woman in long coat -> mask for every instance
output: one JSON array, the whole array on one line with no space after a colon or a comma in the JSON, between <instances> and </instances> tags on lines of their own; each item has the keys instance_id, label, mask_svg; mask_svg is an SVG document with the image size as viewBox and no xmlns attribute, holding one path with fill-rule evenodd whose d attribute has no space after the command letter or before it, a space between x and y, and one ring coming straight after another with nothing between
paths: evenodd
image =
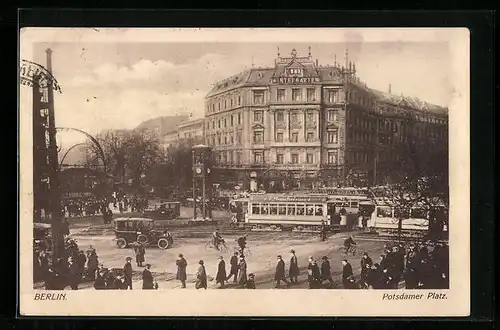
<instances>
[{"instance_id":1,"label":"woman in long coat","mask_svg":"<svg viewBox=\"0 0 500 330\"><path fill-rule=\"evenodd\" d=\"M151 266L150 264L146 264L146 268L143 271L142 276L143 282L143 286L142 288L143 290L148 289L154 289L154 280L152 274L150 270Z\"/></svg>"},{"instance_id":2,"label":"woman in long coat","mask_svg":"<svg viewBox=\"0 0 500 330\"><path fill-rule=\"evenodd\" d=\"M199 262L199 266L196 275L197 280L195 286L196 289L200 289L202 288L207 289L207 276L203 260L200 260Z\"/></svg>"},{"instance_id":3,"label":"woman in long coat","mask_svg":"<svg viewBox=\"0 0 500 330\"><path fill-rule=\"evenodd\" d=\"M247 281L247 266L244 256L240 256L240 261L238 265L239 270L238 277L238 285L244 287Z\"/></svg>"},{"instance_id":4,"label":"woman in long coat","mask_svg":"<svg viewBox=\"0 0 500 330\"><path fill-rule=\"evenodd\" d=\"M292 255L290 260L289 273L290 282L293 283L298 283L298 279L297 278L299 275L298 259L297 258L294 250L290 250Z\"/></svg>"},{"instance_id":5,"label":"woman in long coat","mask_svg":"<svg viewBox=\"0 0 500 330\"><path fill-rule=\"evenodd\" d=\"M182 254L179 254L179 259L176 261L177 269L176 279L180 281L181 281L182 287L182 288L186 288L186 283L187 277L186 270L187 266L187 262L184 258Z\"/></svg>"},{"instance_id":6,"label":"woman in long coat","mask_svg":"<svg viewBox=\"0 0 500 330\"><path fill-rule=\"evenodd\" d=\"M218 270L216 276L216 284L220 283L222 289L224 286L224 284L226 280L227 275L226 272L226 267L225 262L222 256L219 257L220 260L218 264Z\"/></svg>"}]
</instances>

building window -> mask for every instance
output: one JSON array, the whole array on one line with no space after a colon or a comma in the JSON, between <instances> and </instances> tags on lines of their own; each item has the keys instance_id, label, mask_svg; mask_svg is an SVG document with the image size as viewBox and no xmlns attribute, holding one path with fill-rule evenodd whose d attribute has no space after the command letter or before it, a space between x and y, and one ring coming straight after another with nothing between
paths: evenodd
<instances>
[{"instance_id":1,"label":"building window","mask_svg":"<svg viewBox=\"0 0 500 330\"><path fill-rule=\"evenodd\" d=\"M234 144L234 138L232 134L230 136L230 140L231 144Z\"/></svg>"},{"instance_id":2,"label":"building window","mask_svg":"<svg viewBox=\"0 0 500 330\"><path fill-rule=\"evenodd\" d=\"M276 113L276 121L281 123L284 122L284 115L283 111L279 111L277 112Z\"/></svg>"},{"instance_id":3,"label":"building window","mask_svg":"<svg viewBox=\"0 0 500 330\"><path fill-rule=\"evenodd\" d=\"M242 133L243 132L239 131L236 133L237 143L240 144L241 144L242 137Z\"/></svg>"},{"instance_id":4,"label":"building window","mask_svg":"<svg viewBox=\"0 0 500 330\"><path fill-rule=\"evenodd\" d=\"M233 151L229 151L228 154L228 161L231 165L233 162Z\"/></svg>"},{"instance_id":5,"label":"building window","mask_svg":"<svg viewBox=\"0 0 500 330\"><path fill-rule=\"evenodd\" d=\"M215 112L215 104L212 104L212 112Z\"/></svg>"},{"instance_id":6,"label":"building window","mask_svg":"<svg viewBox=\"0 0 500 330\"><path fill-rule=\"evenodd\" d=\"M234 102L233 98L230 99L230 103L231 109L233 106L233 102Z\"/></svg>"},{"instance_id":7,"label":"building window","mask_svg":"<svg viewBox=\"0 0 500 330\"><path fill-rule=\"evenodd\" d=\"M241 105L241 96L238 96L238 106Z\"/></svg>"},{"instance_id":8,"label":"building window","mask_svg":"<svg viewBox=\"0 0 500 330\"><path fill-rule=\"evenodd\" d=\"M221 120L218 120L218 128L221 128Z\"/></svg>"},{"instance_id":9,"label":"building window","mask_svg":"<svg viewBox=\"0 0 500 330\"><path fill-rule=\"evenodd\" d=\"M257 164L262 164L263 162L263 153L261 152L254 152L254 163Z\"/></svg>"},{"instance_id":10,"label":"building window","mask_svg":"<svg viewBox=\"0 0 500 330\"><path fill-rule=\"evenodd\" d=\"M241 115L242 114L238 113L238 124L241 124Z\"/></svg>"},{"instance_id":11,"label":"building window","mask_svg":"<svg viewBox=\"0 0 500 330\"><path fill-rule=\"evenodd\" d=\"M218 136L218 145L221 145L221 138L222 137Z\"/></svg>"},{"instance_id":12,"label":"building window","mask_svg":"<svg viewBox=\"0 0 500 330\"><path fill-rule=\"evenodd\" d=\"M262 144L263 142L263 132L261 131L255 131L254 133L254 137L253 137L255 145L256 144Z\"/></svg>"},{"instance_id":13,"label":"building window","mask_svg":"<svg viewBox=\"0 0 500 330\"><path fill-rule=\"evenodd\" d=\"M215 121L216 120L212 121L212 129L215 129Z\"/></svg>"},{"instance_id":14,"label":"building window","mask_svg":"<svg viewBox=\"0 0 500 330\"><path fill-rule=\"evenodd\" d=\"M298 142L298 135L300 135L296 132L294 132L292 133L291 142Z\"/></svg>"},{"instance_id":15,"label":"building window","mask_svg":"<svg viewBox=\"0 0 500 330\"><path fill-rule=\"evenodd\" d=\"M307 132L307 141L305 142L310 142L314 141L314 133L312 132Z\"/></svg>"},{"instance_id":16,"label":"building window","mask_svg":"<svg viewBox=\"0 0 500 330\"><path fill-rule=\"evenodd\" d=\"M311 111L310 110L307 114L307 119L308 123L313 123L314 121L314 113Z\"/></svg>"},{"instance_id":17,"label":"building window","mask_svg":"<svg viewBox=\"0 0 500 330\"><path fill-rule=\"evenodd\" d=\"M283 164L284 162L284 155L282 154L277 154L277 156L276 160L277 164Z\"/></svg>"},{"instance_id":18,"label":"building window","mask_svg":"<svg viewBox=\"0 0 500 330\"><path fill-rule=\"evenodd\" d=\"M314 155L312 153L308 153L307 155L306 162L307 160L307 164L313 164L314 162Z\"/></svg>"},{"instance_id":19,"label":"building window","mask_svg":"<svg viewBox=\"0 0 500 330\"><path fill-rule=\"evenodd\" d=\"M296 124L300 123L299 122L299 114L296 112L292 112L291 117L291 123Z\"/></svg>"},{"instance_id":20,"label":"building window","mask_svg":"<svg viewBox=\"0 0 500 330\"><path fill-rule=\"evenodd\" d=\"M338 143L338 130L328 131L328 142L329 144L333 144Z\"/></svg>"},{"instance_id":21,"label":"building window","mask_svg":"<svg viewBox=\"0 0 500 330\"><path fill-rule=\"evenodd\" d=\"M285 101L285 89L277 89L277 101L281 102Z\"/></svg>"},{"instance_id":22,"label":"building window","mask_svg":"<svg viewBox=\"0 0 500 330\"><path fill-rule=\"evenodd\" d=\"M255 111L254 114L254 122L262 122L262 112L260 111Z\"/></svg>"},{"instance_id":23,"label":"building window","mask_svg":"<svg viewBox=\"0 0 500 330\"><path fill-rule=\"evenodd\" d=\"M328 154L328 164L337 164L337 153L333 151L329 151Z\"/></svg>"},{"instance_id":24,"label":"building window","mask_svg":"<svg viewBox=\"0 0 500 330\"><path fill-rule=\"evenodd\" d=\"M339 91L335 89L329 89L328 92L328 102L333 103L337 103L339 100Z\"/></svg>"},{"instance_id":25,"label":"building window","mask_svg":"<svg viewBox=\"0 0 500 330\"><path fill-rule=\"evenodd\" d=\"M291 163L294 164L298 164L299 156L298 154L291 154Z\"/></svg>"},{"instance_id":26,"label":"building window","mask_svg":"<svg viewBox=\"0 0 500 330\"><path fill-rule=\"evenodd\" d=\"M233 126L234 124L234 115L231 115L230 120L230 125Z\"/></svg>"},{"instance_id":27,"label":"building window","mask_svg":"<svg viewBox=\"0 0 500 330\"><path fill-rule=\"evenodd\" d=\"M284 133L280 132L278 134L277 132L276 141L279 142L283 142L283 134Z\"/></svg>"},{"instance_id":28,"label":"building window","mask_svg":"<svg viewBox=\"0 0 500 330\"><path fill-rule=\"evenodd\" d=\"M253 103L256 104L263 104L264 102L264 91L254 91L253 94Z\"/></svg>"},{"instance_id":29,"label":"building window","mask_svg":"<svg viewBox=\"0 0 500 330\"><path fill-rule=\"evenodd\" d=\"M302 73L302 69L300 68L290 68L292 69L288 69L288 74L291 75L301 75Z\"/></svg>"},{"instance_id":30,"label":"building window","mask_svg":"<svg viewBox=\"0 0 500 330\"><path fill-rule=\"evenodd\" d=\"M227 136L225 136L224 139L224 144L227 145Z\"/></svg>"},{"instance_id":31,"label":"building window","mask_svg":"<svg viewBox=\"0 0 500 330\"><path fill-rule=\"evenodd\" d=\"M228 108L227 107L227 102L225 99L224 104L224 109Z\"/></svg>"},{"instance_id":32,"label":"building window","mask_svg":"<svg viewBox=\"0 0 500 330\"><path fill-rule=\"evenodd\" d=\"M307 91L307 101L315 101L315 89L313 88L308 88Z\"/></svg>"},{"instance_id":33,"label":"building window","mask_svg":"<svg viewBox=\"0 0 500 330\"><path fill-rule=\"evenodd\" d=\"M295 101L299 101L301 100L302 92L301 94L301 89L292 89L292 100Z\"/></svg>"},{"instance_id":34,"label":"building window","mask_svg":"<svg viewBox=\"0 0 500 330\"><path fill-rule=\"evenodd\" d=\"M337 111L333 110L329 110L328 113L328 120L331 121L337 121Z\"/></svg>"},{"instance_id":35,"label":"building window","mask_svg":"<svg viewBox=\"0 0 500 330\"><path fill-rule=\"evenodd\" d=\"M224 118L224 128L228 127L227 126L227 118Z\"/></svg>"},{"instance_id":36,"label":"building window","mask_svg":"<svg viewBox=\"0 0 500 330\"><path fill-rule=\"evenodd\" d=\"M239 164L237 165L241 164L241 152L237 152L236 155L236 164Z\"/></svg>"}]
</instances>

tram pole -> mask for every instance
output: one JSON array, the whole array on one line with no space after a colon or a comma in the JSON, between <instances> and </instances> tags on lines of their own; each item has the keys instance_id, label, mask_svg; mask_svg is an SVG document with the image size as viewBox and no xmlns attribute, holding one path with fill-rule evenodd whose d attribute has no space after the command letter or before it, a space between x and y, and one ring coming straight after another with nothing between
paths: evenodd
<instances>
[{"instance_id":1,"label":"tram pole","mask_svg":"<svg viewBox=\"0 0 500 330\"><path fill-rule=\"evenodd\" d=\"M53 84L49 81L47 83L47 97L48 119L48 125L49 145L48 149L49 167L50 189L50 198L51 222L53 241L53 260L56 260L62 254L64 246L63 243L63 235L61 231L61 219L62 221L60 194L59 179L58 175L59 171L58 153L56 139L55 113L54 108ZM50 48L46 50L47 68L48 72L52 73L52 51Z\"/></svg>"}]
</instances>

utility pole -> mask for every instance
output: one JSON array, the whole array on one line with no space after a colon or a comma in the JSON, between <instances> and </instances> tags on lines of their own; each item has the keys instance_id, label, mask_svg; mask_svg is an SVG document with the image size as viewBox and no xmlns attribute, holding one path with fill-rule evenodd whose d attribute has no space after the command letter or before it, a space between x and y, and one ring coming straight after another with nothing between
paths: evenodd
<instances>
[{"instance_id":1,"label":"utility pole","mask_svg":"<svg viewBox=\"0 0 500 330\"><path fill-rule=\"evenodd\" d=\"M48 149L49 167L50 201L52 236L54 246L53 251L53 260L57 260L63 251L64 247L62 231L60 230L62 217L59 184L59 167L57 146L56 139L56 132L55 119L54 104L53 85L51 81L47 81L47 95L48 121L48 128L49 144ZM46 50L47 58L47 69L49 73L52 73L52 59L51 57L52 51L50 48Z\"/></svg>"}]
</instances>

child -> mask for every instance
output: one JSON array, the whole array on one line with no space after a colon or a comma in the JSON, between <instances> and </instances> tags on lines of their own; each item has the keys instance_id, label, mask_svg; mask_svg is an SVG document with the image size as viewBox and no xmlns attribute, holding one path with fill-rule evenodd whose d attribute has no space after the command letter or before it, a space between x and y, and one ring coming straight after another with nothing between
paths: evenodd
<instances>
[{"instance_id":1,"label":"child","mask_svg":"<svg viewBox=\"0 0 500 330\"><path fill-rule=\"evenodd\" d=\"M255 274L251 273L248 275L248 279L246 285L246 289L256 289L255 284L254 275Z\"/></svg>"}]
</instances>

